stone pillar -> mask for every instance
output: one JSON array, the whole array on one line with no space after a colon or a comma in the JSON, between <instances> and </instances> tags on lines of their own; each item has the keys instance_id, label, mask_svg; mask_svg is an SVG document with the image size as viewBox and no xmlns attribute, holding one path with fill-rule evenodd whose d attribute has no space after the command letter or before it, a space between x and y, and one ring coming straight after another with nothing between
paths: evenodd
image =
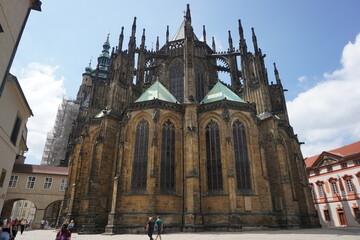
<instances>
[{"instance_id":1,"label":"stone pillar","mask_svg":"<svg viewBox=\"0 0 360 240\"><path fill-rule=\"evenodd\" d=\"M105 229L105 234L114 234L114 224L116 207L117 195L118 184L118 180L119 176L116 176L114 179L113 190L111 207L111 211L108 215L108 221L107 225Z\"/></svg>"},{"instance_id":2,"label":"stone pillar","mask_svg":"<svg viewBox=\"0 0 360 240\"><path fill-rule=\"evenodd\" d=\"M198 104L189 104L185 106L184 127L183 125L184 133L184 183L185 187L184 198L184 231L195 231L199 228L202 227L203 221L201 213L201 201L200 178L199 169L200 171L199 156L199 139L198 116L197 117Z\"/></svg>"},{"instance_id":3,"label":"stone pillar","mask_svg":"<svg viewBox=\"0 0 360 240\"><path fill-rule=\"evenodd\" d=\"M42 209L38 208L37 207L34 219L32 226L32 228L37 229L41 228L40 227L40 223L43 218L44 218L46 209Z\"/></svg>"}]
</instances>

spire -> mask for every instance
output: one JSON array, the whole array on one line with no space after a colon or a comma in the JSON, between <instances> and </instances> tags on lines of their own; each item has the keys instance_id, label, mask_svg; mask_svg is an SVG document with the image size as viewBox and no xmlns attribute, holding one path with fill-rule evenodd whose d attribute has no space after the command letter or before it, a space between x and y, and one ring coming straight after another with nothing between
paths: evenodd
<instances>
[{"instance_id":1,"label":"spire","mask_svg":"<svg viewBox=\"0 0 360 240\"><path fill-rule=\"evenodd\" d=\"M110 49L109 36L111 34L108 34L105 43L103 44L103 48L102 52L98 58L98 67L99 77L106 78L109 64L110 64L110 60L109 49Z\"/></svg>"},{"instance_id":2,"label":"spire","mask_svg":"<svg viewBox=\"0 0 360 240\"><path fill-rule=\"evenodd\" d=\"M87 74L91 75L92 71L91 65L92 59L92 58L91 56L88 67L85 68L85 74Z\"/></svg>"},{"instance_id":3,"label":"spire","mask_svg":"<svg viewBox=\"0 0 360 240\"><path fill-rule=\"evenodd\" d=\"M231 35L231 31L228 31L228 35L229 35L228 39L229 45L229 52L233 52L233 43Z\"/></svg>"},{"instance_id":4,"label":"spire","mask_svg":"<svg viewBox=\"0 0 360 240\"><path fill-rule=\"evenodd\" d=\"M167 24L166 38L166 43L170 42L169 41L169 27Z\"/></svg>"},{"instance_id":5,"label":"spire","mask_svg":"<svg viewBox=\"0 0 360 240\"><path fill-rule=\"evenodd\" d=\"M190 8L190 4L187 4L187 8L185 18L186 21L190 21L191 22Z\"/></svg>"},{"instance_id":6,"label":"spire","mask_svg":"<svg viewBox=\"0 0 360 240\"><path fill-rule=\"evenodd\" d=\"M254 30L254 28L250 28L252 29L252 37L254 48L255 53L257 56L258 52L258 49L257 40Z\"/></svg>"},{"instance_id":7,"label":"spire","mask_svg":"<svg viewBox=\"0 0 360 240\"><path fill-rule=\"evenodd\" d=\"M132 27L132 35L130 36L135 37L136 29L136 19L138 18L134 17L134 19Z\"/></svg>"},{"instance_id":8,"label":"spire","mask_svg":"<svg viewBox=\"0 0 360 240\"><path fill-rule=\"evenodd\" d=\"M275 62L273 63L274 67L274 72L276 80L277 85L278 84L281 84L281 81L279 77L279 73L276 66L276 63Z\"/></svg>"},{"instance_id":9,"label":"spire","mask_svg":"<svg viewBox=\"0 0 360 240\"><path fill-rule=\"evenodd\" d=\"M123 36L124 27L121 27L121 32L119 37L118 52L122 51L122 47L123 43L124 35Z\"/></svg>"},{"instance_id":10,"label":"spire","mask_svg":"<svg viewBox=\"0 0 360 240\"><path fill-rule=\"evenodd\" d=\"M145 47L145 29L143 29L143 33L141 41L140 49L144 49Z\"/></svg>"},{"instance_id":11,"label":"spire","mask_svg":"<svg viewBox=\"0 0 360 240\"><path fill-rule=\"evenodd\" d=\"M203 40L205 44L206 42L206 34L205 25L203 25Z\"/></svg>"},{"instance_id":12,"label":"spire","mask_svg":"<svg viewBox=\"0 0 360 240\"><path fill-rule=\"evenodd\" d=\"M216 52L216 48L215 41L214 37L212 37L212 49L215 53Z\"/></svg>"},{"instance_id":13,"label":"spire","mask_svg":"<svg viewBox=\"0 0 360 240\"><path fill-rule=\"evenodd\" d=\"M128 49L129 53L134 51L133 50L135 49L136 45L136 39L135 35L136 31L136 17L134 17L134 19L132 27L132 34L131 34L128 46Z\"/></svg>"},{"instance_id":14,"label":"spire","mask_svg":"<svg viewBox=\"0 0 360 240\"><path fill-rule=\"evenodd\" d=\"M245 56L247 53L247 48L246 41L244 37L243 29L242 26L240 18L238 21L239 25L239 29L240 41L240 51L243 56Z\"/></svg>"},{"instance_id":15,"label":"spire","mask_svg":"<svg viewBox=\"0 0 360 240\"><path fill-rule=\"evenodd\" d=\"M157 36L156 47L156 51L159 51L159 36Z\"/></svg>"}]
</instances>

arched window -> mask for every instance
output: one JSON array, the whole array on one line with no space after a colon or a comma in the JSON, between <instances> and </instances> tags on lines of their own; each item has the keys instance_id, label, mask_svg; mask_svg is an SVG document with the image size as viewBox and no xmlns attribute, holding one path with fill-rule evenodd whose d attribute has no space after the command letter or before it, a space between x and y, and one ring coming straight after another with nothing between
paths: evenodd
<instances>
[{"instance_id":1,"label":"arched window","mask_svg":"<svg viewBox=\"0 0 360 240\"><path fill-rule=\"evenodd\" d=\"M233 131L234 147L235 164L237 181L237 190L242 193L251 193L251 179L249 162L246 138L245 128L243 124L237 119L232 126Z\"/></svg>"},{"instance_id":2,"label":"arched window","mask_svg":"<svg viewBox=\"0 0 360 240\"><path fill-rule=\"evenodd\" d=\"M149 123L144 119L142 119L137 126L136 131L136 135L134 152L134 156L132 174L132 190L146 190L147 176L147 170L148 150L149 128Z\"/></svg>"},{"instance_id":3,"label":"arched window","mask_svg":"<svg viewBox=\"0 0 360 240\"><path fill-rule=\"evenodd\" d=\"M221 159L220 143L219 126L215 121L211 120L206 126L205 130L206 132L206 151L207 173L207 186L209 191L218 190L223 190L222 168Z\"/></svg>"},{"instance_id":4,"label":"arched window","mask_svg":"<svg viewBox=\"0 0 360 240\"><path fill-rule=\"evenodd\" d=\"M166 192L173 192L175 189L175 127L171 121L167 120L162 127L162 137L161 156L160 183L160 187L161 191Z\"/></svg>"},{"instance_id":5,"label":"arched window","mask_svg":"<svg viewBox=\"0 0 360 240\"><path fill-rule=\"evenodd\" d=\"M176 60L170 65L169 70L169 76L170 88L169 90L177 100L181 103L183 103L184 87L184 66L182 61L180 60Z\"/></svg>"}]
</instances>

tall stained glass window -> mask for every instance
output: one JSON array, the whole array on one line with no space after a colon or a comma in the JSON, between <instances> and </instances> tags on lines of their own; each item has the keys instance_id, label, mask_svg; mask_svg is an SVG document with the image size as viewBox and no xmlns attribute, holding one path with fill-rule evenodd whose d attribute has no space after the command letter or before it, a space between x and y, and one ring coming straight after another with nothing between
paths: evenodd
<instances>
[{"instance_id":1,"label":"tall stained glass window","mask_svg":"<svg viewBox=\"0 0 360 240\"><path fill-rule=\"evenodd\" d=\"M251 189L251 184L250 169L248 155L246 138L246 134L244 125L237 119L232 126L233 131L234 147L235 165L237 186L237 190L242 193L250 193Z\"/></svg>"},{"instance_id":2,"label":"tall stained glass window","mask_svg":"<svg viewBox=\"0 0 360 240\"><path fill-rule=\"evenodd\" d=\"M219 132L219 125L215 121L211 120L206 126L205 131L206 129L206 155L207 177L207 185L208 191L221 190L223 189L222 164L221 163L220 137Z\"/></svg>"},{"instance_id":3,"label":"tall stained glass window","mask_svg":"<svg viewBox=\"0 0 360 240\"><path fill-rule=\"evenodd\" d=\"M171 192L175 190L175 127L171 121L167 120L162 126L162 135L161 158L161 162L160 187L161 191L166 192Z\"/></svg>"},{"instance_id":4,"label":"tall stained glass window","mask_svg":"<svg viewBox=\"0 0 360 240\"><path fill-rule=\"evenodd\" d=\"M135 141L134 156L132 174L132 190L146 190L147 178L147 166L148 156L149 124L147 120L142 119L137 126L136 131Z\"/></svg>"},{"instance_id":5,"label":"tall stained glass window","mask_svg":"<svg viewBox=\"0 0 360 240\"><path fill-rule=\"evenodd\" d=\"M170 65L169 70L169 78L170 86L169 90L177 100L181 103L183 102L184 88L184 66L182 61L180 60L176 60Z\"/></svg>"}]
</instances>

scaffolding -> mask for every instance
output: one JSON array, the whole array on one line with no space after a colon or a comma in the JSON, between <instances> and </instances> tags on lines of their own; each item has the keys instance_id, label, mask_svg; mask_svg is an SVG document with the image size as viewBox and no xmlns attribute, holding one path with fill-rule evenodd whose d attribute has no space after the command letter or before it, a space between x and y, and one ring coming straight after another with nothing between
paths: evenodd
<instances>
[{"instance_id":1,"label":"scaffolding","mask_svg":"<svg viewBox=\"0 0 360 240\"><path fill-rule=\"evenodd\" d=\"M78 114L79 106L74 100L69 100L63 99L58 109L57 115L53 129L48 133L44 149L42 158L41 165L58 166L64 166L66 162L65 160L69 138L69 136L72 130L72 126Z\"/></svg>"}]
</instances>

